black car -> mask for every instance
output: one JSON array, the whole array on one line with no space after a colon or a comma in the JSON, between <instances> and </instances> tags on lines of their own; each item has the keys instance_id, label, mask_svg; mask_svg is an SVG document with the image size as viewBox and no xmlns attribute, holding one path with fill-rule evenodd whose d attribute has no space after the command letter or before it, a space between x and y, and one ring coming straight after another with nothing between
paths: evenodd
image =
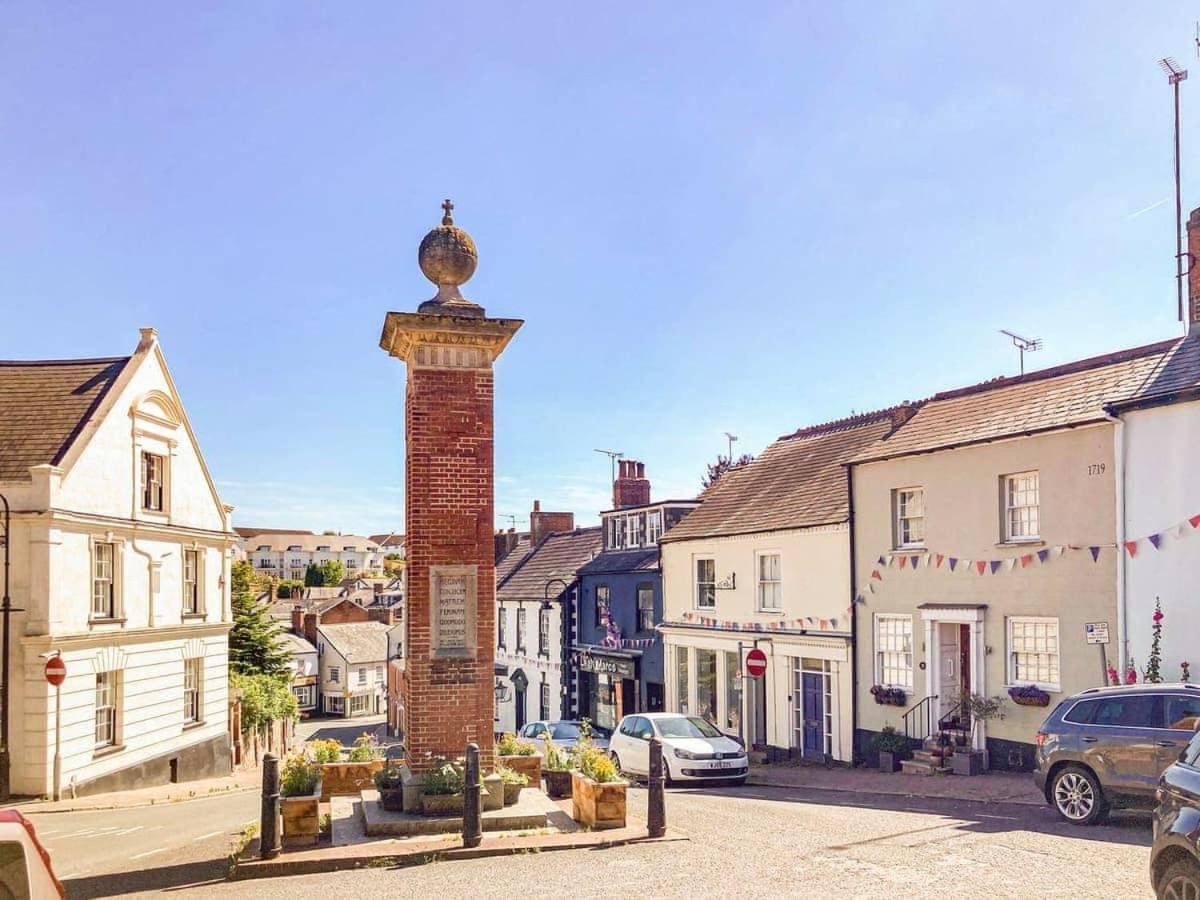
<instances>
[{"instance_id":1,"label":"black car","mask_svg":"<svg viewBox=\"0 0 1200 900\"><path fill-rule=\"evenodd\" d=\"M1176 762L1167 768L1160 779L1157 794L1159 804L1154 813L1154 839L1151 853L1150 874L1157 897L1173 900L1197 900L1200 896L1200 732L1196 733Z\"/></svg>"}]
</instances>

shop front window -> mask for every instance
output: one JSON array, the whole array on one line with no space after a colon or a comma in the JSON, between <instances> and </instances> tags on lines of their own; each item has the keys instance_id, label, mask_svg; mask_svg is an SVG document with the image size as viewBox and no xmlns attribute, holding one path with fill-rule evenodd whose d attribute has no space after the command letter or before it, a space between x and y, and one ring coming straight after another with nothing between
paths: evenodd
<instances>
[{"instance_id":1,"label":"shop front window","mask_svg":"<svg viewBox=\"0 0 1200 900\"><path fill-rule=\"evenodd\" d=\"M696 652L697 684L697 714L716 725L717 721L717 651L697 648Z\"/></svg>"},{"instance_id":2,"label":"shop front window","mask_svg":"<svg viewBox=\"0 0 1200 900\"><path fill-rule=\"evenodd\" d=\"M611 731L616 726L616 713L614 683L609 676L598 676L596 700L596 724Z\"/></svg>"},{"instance_id":3,"label":"shop front window","mask_svg":"<svg viewBox=\"0 0 1200 900\"><path fill-rule=\"evenodd\" d=\"M725 730L731 733L741 734L742 675L740 667L739 653L726 651L724 655L726 686L726 705Z\"/></svg>"},{"instance_id":4,"label":"shop front window","mask_svg":"<svg viewBox=\"0 0 1200 900\"><path fill-rule=\"evenodd\" d=\"M688 704L689 670L688 655L688 647L677 647L675 651L676 657L677 676L676 680L677 688L677 711L683 714L689 713Z\"/></svg>"}]
</instances>

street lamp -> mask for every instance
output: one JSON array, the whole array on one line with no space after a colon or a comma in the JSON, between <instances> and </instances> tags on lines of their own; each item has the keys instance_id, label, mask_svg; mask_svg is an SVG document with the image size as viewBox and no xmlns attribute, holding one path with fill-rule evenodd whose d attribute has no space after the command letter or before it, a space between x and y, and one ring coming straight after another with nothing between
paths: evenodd
<instances>
[{"instance_id":1,"label":"street lamp","mask_svg":"<svg viewBox=\"0 0 1200 900\"><path fill-rule=\"evenodd\" d=\"M0 801L8 801L11 795L9 736L9 697L10 619L12 613L23 611L12 606L9 589L11 519L9 501L0 493L0 501L3 505L3 594L0 603L0 614L2 618L2 633L0 651L0 714Z\"/></svg>"},{"instance_id":2,"label":"street lamp","mask_svg":"<svg viewBox=\"0 0 1200 900\"><path fill-rule=\"evenodd\" d=\"M502 703L507 702L510 696L510 692L508 688L501 679L497 678L494 689L495 699L497 703Z\"/></svg>"}]
</instances>

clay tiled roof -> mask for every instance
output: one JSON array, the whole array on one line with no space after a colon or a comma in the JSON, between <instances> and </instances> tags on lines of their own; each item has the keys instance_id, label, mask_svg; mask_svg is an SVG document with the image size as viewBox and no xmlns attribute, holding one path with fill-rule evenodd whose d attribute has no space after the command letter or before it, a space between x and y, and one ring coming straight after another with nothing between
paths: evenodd
<instances>
[{"instance_id":1,"label":"clay tiled roof","mask_svg":"<svg viewBox=\"0 0 1200 900\"><path fill-rule=\"evenodd\" d=\"M311 534L314 532L294 529L264 528L258 527L235 527L234 530L241 538L249 538L261 534Z\"/></svg>"},{"instance_id":2,"label":"clay tiled roof","mask_svg":"<svg viewBox=\"0 0 1200 900\"><path fill-rule=\"evenodd\" d=\"M844 464L862 449L879 441L892 428L890 409L803 429L779 439L749 464L727 472L701 496L702 504L660 538L663 543L683 540L788 529L848 521L847 477Z\"/></svg>"},{"instance_id":3,"label":"clay tiled roof","mask_svg":"<svg viewBox=\"0 0 1200 900\"><path fill-rule=\"evenodd\" d=\"M30 466L60 463L73 442L94 413L128 361L128 357L117 358L30 362L0 361L0 481L28 481Z\"/></svg>"},{"instance_id":4,"label":"clay tiled roof","mask_svg":"<svg viewBox=\"0 0 1200 900\"><path fill-rule=\"evenodd\" d=\"M602 546L602 528L593 527L551 534L544 538L502 582L498 583L497 595L500 600L541 600L545 598L547 585L554 579L561 579L568 584L575 580L577 570L599 552ZM552 599L563 591L563 584L554 582L549 592Z\"/></svg>"},{"instance_id":5,"label":"clay tiled roof","mask_svg":"<svg viewBox=\"0 0 1200 900\"><path fill-rule=\"evenodd\" d=\"M392 550L403 549L405 542L405 536L401 533L393 533L389 534L384 534L370 535L368 539L383 549Z\"/></svg>"},{"instance_id":6,"label":"clay tiled roof","mask_svg":"<svg viewBox=\"0 0 1200 900\"><path fill-rule=\"evenodd\" d=\"M1200 375L1200 360L1184 339L1176 339L1079 361L1015 377L1002 378L965 388L942 392L927 400L910 420L882 442L862 449L854 459L858 462L932 451L1104 420L1106 405L1165 384L1195 383Z\"/></svg>"},{"instance_id":7,"label":"clay tiled roof","mask_svg":"<svg viewBox=\"0 0 1200 900\"><path fill-rule=\"evenodd\" d=\"M318 625L318 633L341 654L348 663L367 663L387 660L387 637L388 627L381 622L370 621L366 622L322 625Z\"/></svg>"}]
</instances>

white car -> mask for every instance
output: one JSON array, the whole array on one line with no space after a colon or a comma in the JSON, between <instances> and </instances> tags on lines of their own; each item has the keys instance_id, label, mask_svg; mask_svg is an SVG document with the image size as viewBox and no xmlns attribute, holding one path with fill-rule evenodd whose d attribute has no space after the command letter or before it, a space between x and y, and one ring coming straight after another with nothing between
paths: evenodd
<instances>
[{"instance_id":1,"label":"white car","mask_svg":"<svg viewBox=\"0 0 1200 900\"><path fill-rule=\"evenodd\" d=\"M668 782L725 779L743 783L748 773L748 758L745 748L737 741L727 736L702 717L672 713L644 713L624 716L610 739L609 752L618 769L636 775L647 776L649 772L649 740L655 735L662 740L665 774Z\"/></svg>"}]
</instances>

